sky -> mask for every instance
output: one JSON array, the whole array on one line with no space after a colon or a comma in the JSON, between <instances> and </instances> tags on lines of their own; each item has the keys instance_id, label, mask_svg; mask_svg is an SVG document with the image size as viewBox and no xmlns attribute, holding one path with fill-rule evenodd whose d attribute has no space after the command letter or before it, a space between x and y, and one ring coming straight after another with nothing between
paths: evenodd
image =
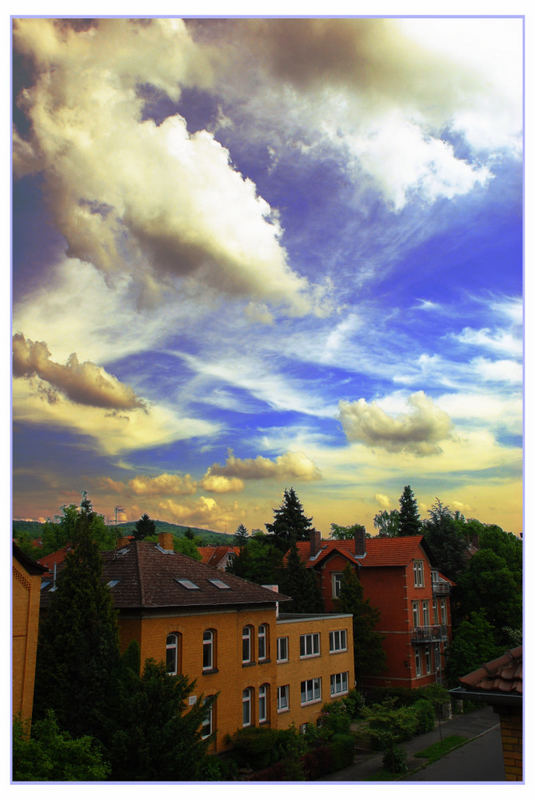
<instances>
[{"instance_id":1,"label":"sky","mask_svg":"<svg viewBox=\"0 0 535 800\"><path fill-rule=\"evenodd\" d=\"M518 533L522 530L523 263L523 24L520 18L194 18L60 20L27 18L13 20L14 88L12 239L13 404L13 518L45 520L87 491L96 510L111 520L135 520L141 516L232 533L241 522L250 530L270 522L286 488L293 486L314 526L327 537L331 524L365 524L371 534L376 512L397 507L404 485L412 486L423 518L437 497L453 510Z\"/></svg>"}]
</instances>

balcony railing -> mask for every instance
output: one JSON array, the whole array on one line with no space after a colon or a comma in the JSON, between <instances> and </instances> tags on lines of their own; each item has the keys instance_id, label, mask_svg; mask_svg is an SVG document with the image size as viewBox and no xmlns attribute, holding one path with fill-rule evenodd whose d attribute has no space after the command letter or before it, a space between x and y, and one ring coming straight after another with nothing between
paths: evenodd
<instances>
[{"instance_id":1,"label":"balcony railing","mask_svg":"<svg viewBox=\"0 0 535 800\"><path fill-rule=\"evenodd\" d=\"M442 580L432 581L432 591L434 595L443 596L447 596L450 594L451 588L449 583Z\"/></svg>"},{"instance_id":2,"label":"balcony railing","mask_svg":"<svg viewBox=\"0 0 535 800\"><path fill-rule=\"evenodd\" d=\"M413 629L411 636L412 643L417 644L428 642L438 642L447 641L448 635L446 625L433 625L431 626L423 626Z\"/></svg>"}]
</instances>

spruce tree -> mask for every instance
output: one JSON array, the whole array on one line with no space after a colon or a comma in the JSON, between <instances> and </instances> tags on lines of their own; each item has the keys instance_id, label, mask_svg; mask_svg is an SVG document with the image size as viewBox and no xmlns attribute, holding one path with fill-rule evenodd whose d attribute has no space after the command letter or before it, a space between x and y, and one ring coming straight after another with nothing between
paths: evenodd
<instances>
[{"instance_id":1,"label":"spruce tree","mask_svg":"<svg viewBox=\"0 0 535 800\"><path fill-rule=\"evenodd\" d=\"M142 540L146 538L154 535L156 531L155 523L150 518L147 514L144 514L136 523L133 533L135 540Z\"/></svg>"},{"instance_id":2,"label":"spruce tree","mask_svg":"<svg viewBox=\"0 0 535 800\"><path fill-rule=\"evenodd\" d=\"M421 524L419 518L419 513L417 503L410 485L406 485L404 489L399 501L400 505L399 520L399 536L408 536L419 535L421 528Z\"/></svg>"},{"instance_id":3,"label":"spruce tree","mask_svg":"<svg viewBox=\"0 0 535 800\"><path fill-rule=\"evenodd\" d=\"M278 583L280 592L291 597L292 601L284 604L284 611L296 613L322 613L324 609L323 599L316 574L313 569L307 569L300 559L295 543L292 543L287 559L286 566L281 569Z\"/></svg>"},{"instance_id":4,"label":"spruce tree","mask_svg":"<svg viewBox=\"0 0 535 800\"><path fill-rule=\"evenodd\" d=\"M235 546L242 547L246 545L248 540L248 532L246 528L243 524L239 524L237 528L234 535L234 542Z\"/></svg>"},{"instance_id":5,"label":"spruce tree","mask_svg":"<svg viewBox=\"0 0 535 800\"><path fill-rule=\"evenodd\" d=\"M355 676L359 687L366 676L376 676L382 673L386 664L386 659L382 644L382 637L375 629L380 617L379 610L371 606L369 599L364 598L362 585L355 570L347 565L343 573L339 598L336 603L337 611L353 614L353 633Z\"/></svg>"},{"instance_id":6,"label":"spruce tree","mask_svg":"<svg viewBox=\"0 0 535 800\"><path fill-rule=\"evenodd\" d=\"M273 523L266 523L265 528L273 535L275 543L284 551L288 549L292 542L303 540L308 540L312 526L312 518L307 518L304 513L303 508L293 488L284 490L284 498L283 502L279 508L273 510L275 515Z\"/></svg>"},{"instance_id":7,"label":"spruce tree","mask_svg":"<svg viewBox=\"0 0 535 800\"><path fill-rule=\"evenodd\" d=\"M66 556L64 568L57 577L57 590L49 593L50 604L40 623L34 702L34 716L43 719L49 709L54 710L59 726L76 738L88 734L105 741L109 717L117 696L119 653L117 623L110 592L101 579L101 559L98 547L91 535L92 512L82 508L75 525L72 550Z\"/></svg>"}]
</instances>

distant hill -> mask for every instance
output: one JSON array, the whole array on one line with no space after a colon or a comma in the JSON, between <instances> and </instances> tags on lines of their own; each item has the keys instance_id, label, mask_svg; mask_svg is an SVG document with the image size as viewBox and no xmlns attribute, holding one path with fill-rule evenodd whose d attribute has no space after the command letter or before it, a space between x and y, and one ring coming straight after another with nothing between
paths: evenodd
<instances>
[{"instance_id":1,"label":"distant hill","mask_svg":"<svg viewBox=\"0 0 535 800\"><path fill-rule=\"evenodd\" d=\"M158 520L154 520L157 533L164 532L170 532L177 537L183 537L185 533L189 528L196 537L201 540L203 545L214 544L231 544L233 539L233 534L227 534L209 530L184 525L180 525ZM13 520L13 536L25 534L33 538L40 538L42 527L42 523L35 521L17 520ZM129 522L118 523L117 527L128 534L133 532L137 521Z\"/></svg>"}]
</instances>

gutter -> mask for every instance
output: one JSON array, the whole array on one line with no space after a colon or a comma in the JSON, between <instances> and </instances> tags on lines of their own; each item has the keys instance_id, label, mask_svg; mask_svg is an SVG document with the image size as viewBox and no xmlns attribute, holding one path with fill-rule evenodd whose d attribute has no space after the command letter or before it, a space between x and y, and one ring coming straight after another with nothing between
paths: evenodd
<instances>
[{"instance_id":1,"label":"gutter","mask_svg":"<svg viewBox=\"0 0 535 800\"><path fill-rule=\"evenodd\" d=\"M459 700L467 699L485 702L493 706L497 706L522 707L523 697L521 694L468 689L461 687L457 687L448 691L450 695Z\"/></svg>"}]
</instances>

